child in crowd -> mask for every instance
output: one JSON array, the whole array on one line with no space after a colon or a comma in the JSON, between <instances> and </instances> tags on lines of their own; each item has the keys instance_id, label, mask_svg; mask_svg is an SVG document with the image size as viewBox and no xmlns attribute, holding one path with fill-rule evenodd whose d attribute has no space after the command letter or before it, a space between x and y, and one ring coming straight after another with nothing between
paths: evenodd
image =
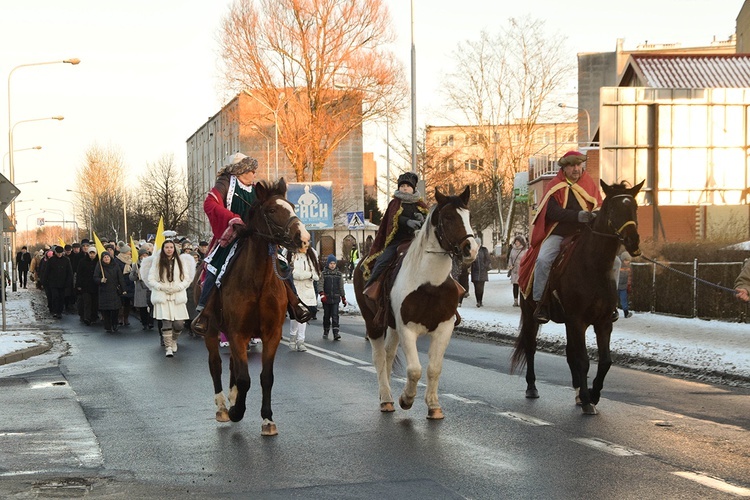
<instances>
[{"instance_id":1,"label":"child in crowd","mask_svg":"<svg viewBox=\"0 0 750 500\"><path fill-rule=\"evenodd\" d=\"M337 261L335 256L332 254L327 257L325 269L323 269L319 292L324 311L323 324L324 333L323 334L324 339L328 339L329 331L332 326L334 339L337 341L341 339L339 332L339 299L345 307L347 303L345 295L343 274L337 269Z\"/></svg>"}]
</instances>

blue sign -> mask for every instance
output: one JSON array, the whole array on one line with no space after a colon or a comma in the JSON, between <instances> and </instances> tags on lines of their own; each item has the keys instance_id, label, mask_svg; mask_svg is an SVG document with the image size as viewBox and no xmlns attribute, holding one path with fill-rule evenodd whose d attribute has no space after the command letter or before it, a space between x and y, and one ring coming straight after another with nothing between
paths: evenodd
<instances>
[{"instance_id":1,"label":"blue sign","mask_svg":"<svg viewBox=\"0 0 750 500\"><path fill-rule=\"evenodd\" d=\"M305 225L307 229L333 229L333 203L332 182L315 182L293 183L288 183L287 199L295 205L295 210L297 215Z\"/></svg>"},{"instance_id":2,"label":"blue sign","mask_svg":"<svg viewBox=\"0 0 750 500\"><path fill-rule=\"evenodd\" d=\"M364 212L362 211L355 212L347 212L347 225L348 229L364 229L365 225Z\"/></svg>"}]
</instances>

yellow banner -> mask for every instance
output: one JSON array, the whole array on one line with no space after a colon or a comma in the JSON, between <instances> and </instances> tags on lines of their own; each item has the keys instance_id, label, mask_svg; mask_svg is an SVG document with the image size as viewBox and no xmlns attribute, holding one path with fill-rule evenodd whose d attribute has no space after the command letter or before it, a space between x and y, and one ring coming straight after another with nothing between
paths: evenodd
<instances>
[{"instance_id":1,"label":"yellow banner","mask_svg":"<svg viewBox=\"0 0 750 500\"><path fill-rule=\"evenodd\" d=\"M160 250L165 240L164 234L164 228L163 215L159 221L155 238L154 249L154 253Z\"/></svg>"}]
</instances>

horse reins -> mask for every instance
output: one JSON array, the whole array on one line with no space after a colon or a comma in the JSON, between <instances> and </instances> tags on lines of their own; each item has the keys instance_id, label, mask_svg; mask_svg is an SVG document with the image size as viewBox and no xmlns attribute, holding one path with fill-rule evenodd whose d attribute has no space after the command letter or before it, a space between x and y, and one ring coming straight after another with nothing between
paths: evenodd
<instances>
[{"instance_id":1,"label":"horse reins","mask_svg":"<svg viewBox=\"0 0 750 500\"><path fill-rule=\"evenodd\" d=\"M637 230L637 223L633 220L628 220L617 229L615 229L610 218L608 213L607 218L607 225L609 228L614 230L614 234L604 233L594 230L588 225L585 226L594 234L600 236L619 239L618 240L623 242L622 232L625 228L631 225L636 226ZM607 198L612 199L620 197L626 197L631 199L631 200L635 201L633 196L629 194L619 194Z\"/></svg>"},{"instance_id":2,"label":"horse reins","mask_svg":"<svg viewBox=\"0 0 750 500\"><path fill-rule=\"evenodd\" d=\"M461 253L460 245L468 239L474 237L474 233L468 233L466 234L454 244L445 234L443 223L443 219L440 215L439 210L437 211L438 222L435 234L439 244L446 251L445 253L457 257L459 257ZM443 252L428 251L428 253L443 253ZM447 244L450 250L446 249L444 242Z\"/></svg>"},{"instance_id":3,"label":"horse reins","mask_svg":"<svg viewBox=\"0 0 750 500\"><path fill-rule=\"evenodd\" d=\"M729 288L706 280L689 274L687 273L663 264L642 254L641 253L640 257L658 266L689 278L700 283L710 286L729 293L736 294L737 292L735 289Z\"/></svg>"}]
</instances>

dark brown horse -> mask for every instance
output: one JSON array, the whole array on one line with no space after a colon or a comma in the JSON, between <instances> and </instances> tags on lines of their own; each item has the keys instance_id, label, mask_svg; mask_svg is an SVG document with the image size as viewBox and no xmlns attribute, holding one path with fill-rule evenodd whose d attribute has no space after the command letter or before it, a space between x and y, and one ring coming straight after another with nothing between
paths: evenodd
<instances>
[{"instance_id":1,"label":"dark brown horse","mask_svg":"<svg viewBox=\"0 0 750 500\"><path fill-rule=\"evenodd\" d=\"M239 234L237 250L218 290L214 290L206 306L210 314L209 326L204 340L209 353L209 366L214 386L217 422L241 421L246 409L246 397L251 385L248 369L247 347L251 338L260 338L262 342L262 370L260 376L262 392L262 435L277 435L277 428L272 418L271 395L274 380L273 367L276 352L280 342L288 304L285 283L280 279L276 254L277 245L283 245L293 250L309 239L310 235L294 212L294 207L286 198L286 184L283 178L276 184L262 182L255 186L257 199L243 216L246 226ZM231 348L229 410L222 389L222 363L219 348L219 331L225 332Z\"/></svg>"},{"instance_id":2,"label":"dark brown horse","mask_svg":"<svg viewBox=\"0 0 750 500\"><path fill-rule=\"evenodd\" d=\"M604 380L612 363L610 353L610 339L613 325L612 314L616 306L617 295L612 273L615 257L621 244L634 256L640 255L636 196L644 182L632 188L628 188L623 184L608 185L601 180L601 185L606 197L598 216L590 226L586 226L570 251L570 257L562 268L555 264L549 278L548 288L551 299L552 320L566 325L566 355L576 393L576 403L582 405L583 414L593 415L598 413L596 407L600 398ZM533 317L536 302L521 296L522 324L512 357L511 372L526 366L526 398L538 398L539 394L535 384L534 358L539 325ZM598 352L598 369L591 388L588 388L587 377L589 366L589 356L586 348L585 333L590 324L594 326Z\"/></svg>"},{"instance_id":3,"label":"dark brown horse","mask_svg":"<svg viewBox=\"0 0 750 500\"><path fill-rule=\"evenodd\" d=\"M425 394L429 419L445 418L438 399L438 384L445 352L452 334L457 313L459 293L455 282L450 275L453 256L459 257L466 266L475 260L479 246L471 231L469 206L469 187L459 196L444 196L437 189L435 195L437 204L431 208L422 228L416 235L405 255L389 297L389 303L394 315L394 326L386 336L384 330L374 327L374 305L363 294L364 281L360 262L354 273L354 290L371 340L373 363L376 367L379 385L380 408L382 412L394 412L390 383L391 372L399 342L406 357L407 382L399 399L400 408L407 410L412 408L422 370L416 345L418 336L428 335L431 339L427 372L427 386Z\"/></svg>"}]
</instances>

